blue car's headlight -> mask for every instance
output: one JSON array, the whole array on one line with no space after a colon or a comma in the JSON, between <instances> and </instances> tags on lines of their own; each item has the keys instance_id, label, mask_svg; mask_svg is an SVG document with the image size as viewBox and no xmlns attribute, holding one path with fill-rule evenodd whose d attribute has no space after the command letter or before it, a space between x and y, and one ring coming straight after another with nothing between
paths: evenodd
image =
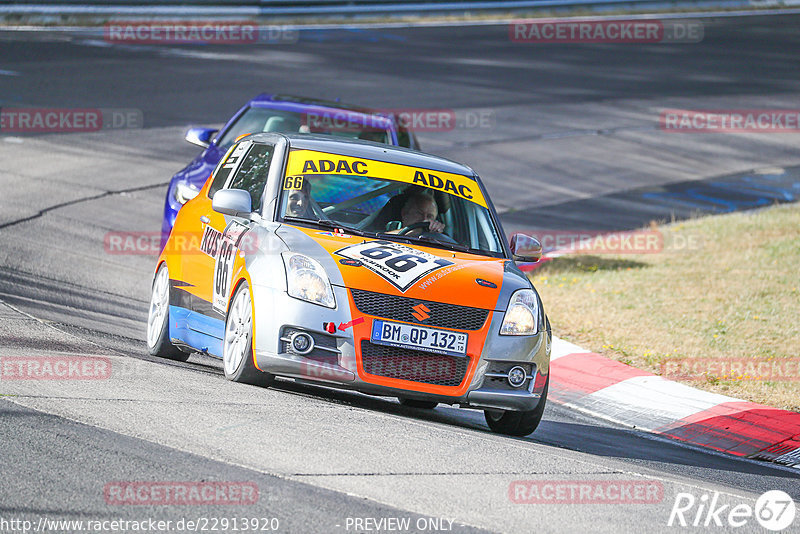
<instances>
[{"instance_id":1,"label":"blue car's headlight","mask_svg":"<svg viewBox=\"0 0 800 534\"><path fill-rule=\"evenodd\" d=\"M539 313L539 301L534 291L529 289L524 289L514 292L511 298L500 330L500 335L534 335L538 333Z\"/></svg>"},{"instance_id":2,"label":"blue car's headlight","mask_svg":"<svg viewBox=\"0 0 800 534\"><path fill-rule=\"evenodd\" d=\"M174 199L182 205L194 198L199 194L199 190L193 186L189 184L178 182L174 190Z\"/></svg>"},{"instance_id":3,"label":"blue car's headlight","mask_svg":"<svg viewBox=\"0 0 800 534\"><path fill-rule=\"evenodd\" d=\"M282 255L284 262L287 280L287 288L290 296L310 302L331 308L335 308L335 300L330 282L326 272L319 262L302 254L285 251Z\"/></svg>"}]
</instances>

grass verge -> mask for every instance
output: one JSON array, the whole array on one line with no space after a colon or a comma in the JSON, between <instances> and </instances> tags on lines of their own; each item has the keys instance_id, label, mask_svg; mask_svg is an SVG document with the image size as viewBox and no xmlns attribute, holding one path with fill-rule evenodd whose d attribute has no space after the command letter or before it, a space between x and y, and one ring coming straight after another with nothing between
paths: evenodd
<instances>
[{"instance_id":1,"label":"grass verge","mask_svg":"<svg viewBox=\"0 0 800 534\"><path fill-rule=\"evenodd\" d=\"M540 294L556 335L607 357L707 390L784 409L800 411L800 243L800 204L795 203L754 211L706 217L650 228L662 232L664 249L654 254L603 255L571 254L548 261L529 274Z\"/></svg>"}]
</instances>

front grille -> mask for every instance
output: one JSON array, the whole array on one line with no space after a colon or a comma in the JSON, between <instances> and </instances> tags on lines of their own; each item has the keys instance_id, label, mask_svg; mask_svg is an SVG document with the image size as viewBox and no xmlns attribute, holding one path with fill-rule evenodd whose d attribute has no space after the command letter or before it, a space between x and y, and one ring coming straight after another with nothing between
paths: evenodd
<instances>
[{"instance_id":1,"label":"front grille","mask_svg":"<svg viewBox=\"0 0 800 534\"><path fill-rule=\"evenodd\" d=\"M466 373L470 358L464 357L457 357L375 344L365 340L361 340L361 353L362 367L365 372L372 375L437 385L448 386L457 386L461 384Z\"/></svg>"},{"instance_id":2,"label":"front grille","mask_svg":"<svg viewBox=\"0 0 800 534\"><path fill-rule=\"evenodd\" d=\"M281 352L292 354L297 354L294 350L289 340L294 333L299 332L304 332L312 336L315 346L310 353L301 356L305 358L325 363L334 364L338 365L339 361L339 351L337 347L336 339L332 336L298 329L287 326L283 328L281 339ZM326 350L323 347L330 350Z\"/></svg>"},{"instance_id":3,"label":"front grille","mask_svg":"<svg viewBox=\"0 0 800 534\"><path fill-rule=\"evenodd\" d=\"M427 313L430 317L420 323L424 325L464 330L479 330L484 324L489 314L489 310L421 300L353 289L352 293L355 304L360 312L373 316L407 322L415 322L416 318L412 315L415 311L413 307L423 303L429 309Z\"/></svg>"}]
</instances>

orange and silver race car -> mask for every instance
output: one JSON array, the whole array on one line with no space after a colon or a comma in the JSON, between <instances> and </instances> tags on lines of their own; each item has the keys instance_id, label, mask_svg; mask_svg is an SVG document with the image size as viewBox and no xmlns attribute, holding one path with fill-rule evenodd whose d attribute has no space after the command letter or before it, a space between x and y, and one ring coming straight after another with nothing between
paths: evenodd
<instances>
[{"instance_id":1,"label":"orange and silver race car","mask_svg":"<svg viewBox=\"0 0 800 534\"><path fill-rule=\"evenodd\" d=\"M542 249L535 239L516 233L507 245L495 211L477 175L464 165L415 151L368 142L348 141L300 134L288 135L270 133L249 135L231 146L197 196L181 209L155 271L146 337L151 354L184 360L194 351L220 357L228 380L267 386L276 376L333 385L375 395L398 397L403 405L431 409L439 403L483 409L491 430L519 436L533 432L542 418L548 387L551 331L538 294L514 261L537 261Z\"/></svg>"}]
</instances>

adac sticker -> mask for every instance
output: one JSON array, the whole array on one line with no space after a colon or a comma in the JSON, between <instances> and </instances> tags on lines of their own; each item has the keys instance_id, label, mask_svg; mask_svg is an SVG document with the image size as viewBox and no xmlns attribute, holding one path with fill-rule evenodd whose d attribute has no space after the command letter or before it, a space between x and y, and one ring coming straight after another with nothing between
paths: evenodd
<instances>
[{"instance_id":1,"label":"adac sticker","mask_svg":"<svg viewBox=\"0 0 800 534\"><path fill-rule=\"evenodd\" d=\"M392 163L307 150L292 150L290 154L286 171L287 181L283 184L286 189L291 177L291 185L295 185L295 180L298 175L326 174L331 175L366 176L377 179L402 182L440 191L465 199L487 208L486 201L476 180L468 176Z\"/></svg>"},{"instance_id":2,"label":"adac sticker","mask_svg":"<svg viewBox=\"0 0 800 534\"><path fill-rule=\"evenodd\" d=\"M352 235L344 233L344 230L337 229L332 232L330 231L317 232L317 235L322 235L331 237L344 238L348 239L353 237Z\"/></svg>"},{"instance_id":3,"label":"adac sticker","mask_svg":"<svg viewBox=\"0 0 800 534\"><path fill-rule=\"evenodd\" d=\"M401 291L404 292L419 279L439 269L453 265L453 262L401 244L387 241L373 241L349 246L336 251L335 253L348 259L360 261L364 266L383 278Z\"/></svg>"}]
</instances>

